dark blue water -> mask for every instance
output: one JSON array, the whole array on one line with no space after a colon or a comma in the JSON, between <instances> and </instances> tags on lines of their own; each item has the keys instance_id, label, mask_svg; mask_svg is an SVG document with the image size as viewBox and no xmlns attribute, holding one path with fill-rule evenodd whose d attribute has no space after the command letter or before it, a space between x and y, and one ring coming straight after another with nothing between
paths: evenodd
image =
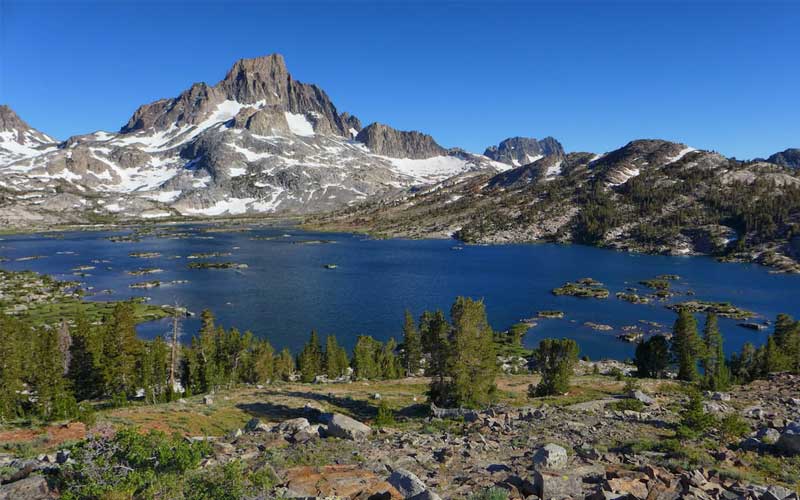
<instances>
[{"instance_id":1,"label":"dark blue water","mask_svg":"<svg viewBox=\"0 0 800 500\"><path fill-rule=\"evenodd\" d=\"M567 312L563 320L541 320L528 334L524 343L532 347L543 337L569 337L578 340L582 353L594 357L632 357L634 346L615 338L624 325L639 325L639 320L656 321L669 329L676 316L661 303L635 305L614 298L613 293L660 274L677 274L682 277L673 287L696 292L695 297L677 297L729 301L772 320L780 312L800 316L800 276L771 274L767 268L754 265L718 263L709 258L636 255L575 245L565 246L551 244L487 246L466 246L460 251L452 250L453 241L372 240L348 234L314 234L291 228L258 228L247 232L202 233L199 226L186 228L196 236L185 239L146 238L134 243L113 243L106 238L116 233L91 232L69 233L60 239L39 235L6 236L0 240L0 255L13 260L0 265L11 270L31 269L66 280L80 280L94 291L113 290L109 295L95 295L91 300L111 300L144 295L161 304L181 303L196 312L209 307L223 324L267 338L277 347L300 348L312 328L323 334L334 333L350 348L358 334L368 334L383 339L393 336L399 338L405 307L417 315L426 309L440 308L447 311L457 294L485 299L491 325L498 331L543 309L557 309ZM604 282L613 295L605 300L553 296L549 290L566 282L588 276ZM231 256L208 260L246 262L248 270L188 270L186 255L199 252L232 252ZM743 329L733 320L720 319L728 352L740 349L744 342L762 343L768 333ZM145 290L129 289L128 284L153 279L163 281L186 280L190 282ZM140 334L148 339L168 331L168 322L155 322L140 326ZM142 267L164 268L164 273L137 277L124 272ZM582 325L587 321L615 326L615 332L598 332ZM84 279L73 276L71 269L81 265L96 265ZM160 252L161 258L141 259L129 257L129 252ZM198 330L198 318L184 321L186 336ZM333 244L301 245L292 242L314 239L335 240ZM40 254L44 259L19 262L12 259ZM279 236L274 240L251 240L255 236ZM325 263L337 263L337 270L324 269ZM91 259L109 260L101 264L90 264Z\"/></svg>"}]
</instances>

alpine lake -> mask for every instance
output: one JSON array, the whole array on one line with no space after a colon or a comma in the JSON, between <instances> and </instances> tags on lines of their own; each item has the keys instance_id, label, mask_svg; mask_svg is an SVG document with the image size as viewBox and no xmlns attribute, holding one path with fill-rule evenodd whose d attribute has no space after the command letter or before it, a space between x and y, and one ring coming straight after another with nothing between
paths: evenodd
<instances>
[{"instance_id":1,"label":"alpine lake","mask_svg":"<svg viewBox=\"0 0 800 500\"><path fill-rule=\"evenodd\" d=\"M0 268L13 271L32 270L65 281L79 281L89 301L111 301L144 296L151 304L182 305L194 314L181 321L184 342L199 329L199 311L210 308L220 324L267 338L277 349L288 347L297 353L313 328L322 335L335 334L349 350L362 333L383 340L393 336L400 341L404 310L409 309L415 317L425 310L440 309L447 311L457 295L484 299L492 328L502 330L523 319L531 325L523 344L534 348L542 337L567 337L577 340L582 354L594 359L633 357L636 338L670 331L676 315L668 306L687 301L725 302L755 314L750 319L720 317L726 352L738 351L748 341L758 345L765 341L777 313L800 315L800 275L772 274L769 268L750 264L720 263L711 258L641 255L576 245L536 244L473 246L450 240L381 240L353 234L308 232L289 225L224 226L199 224L145 226L121 231L88 231L0 235ZM589 290L608 290L608 298L585 298L551 293L555 288L586 278L603 284L589 284ZM170 334L173 322L168 318L140 324L137 331L144 338ZM703 316L698 313L698 325L702 330Z\"/></svg>"}]
</instances>

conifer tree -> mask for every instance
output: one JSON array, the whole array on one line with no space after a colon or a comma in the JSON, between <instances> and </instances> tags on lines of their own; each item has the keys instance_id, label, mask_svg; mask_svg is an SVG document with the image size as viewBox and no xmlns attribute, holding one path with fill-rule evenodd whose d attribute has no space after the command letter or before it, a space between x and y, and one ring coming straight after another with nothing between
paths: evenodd
<instances>
[{"instance_id":1,"label":"conifer tree","mask_svg":"<svg viewBox=\"0 0 800 500\"><path fill-rule=\"evenodd\" d=\"M301 375L301 380L306 383L314 381L317 375L322 374L322 350L316 330L312 330L308 343L306 344L298 357L298 364Z\"/></svg>"},{"instance_id":2,"label":"conifer tree","mask_svg":"<svg viewBox=\"0 0 800 500\"><path fill-rule=\"evenodd\" d=\"M422 345L420 335L410 311L406 309L403 331L403 364L406 375L412 376L416 375L420 368L422 355Z\"/></svg>"},{"instance_id":3,"label":"conifer tree","mask_svg":"<svg viewBox=\"0 0 800 500\"><path fill-rule=\"evenodd\" d=\"M760 369L758 357L758 351L752 343L746 342L743 346L740 353L732 355L731 360L731 370L733 375L739 383L746 383L752 381L760 375Z\"/></svg>"},{"instance_id":4,"label":"conifer tree","mask_svg":"<svg viewBox=\"0 0 800 500\"><path fill-rule=\"evenodd\" d=\"M275 356L273 346L266 340L260 340L255 342L253 352L250 357L250 366L248 373L247 381L256 384L263 384L273 379L275 375Z\"/></svg>"},{"instance_id":5,"label":"conifer tree","mask_svg":"<svg viewBox=\"0 0 800 500\"><path fill-rule=\"evenodd\" d=\"M57 330L57 335L59 348L63 361L62 375L66 375L68 372L71 358L70 349L72 342L69 326L66 320L62 318Z\"/></svg>"},{"instance_id":6,"label":"conifer tree","mask_svg":"<svg viewBox=\"0 0 800 500\"><path fill-rule=\"evenodd\" d=\"M148 348L150 355L150 365L149 369L151 373L150 395L153 403L164 402L167 400L168 388L168 376L169 350L167 345L161 336L157 336L154 340L149 343ZM147 386L143 386L147 392Z\"/></svg>"},{"instance_id":7,"label":"conifer tree","mask_svg":"<svg viewBox=\"0 0 800 500\"><path fill-rule=\"evenodd\" d=\"M216 327L214 323L214 316L208 309L201 312L201 325L196 344L193 338L193 344L197 352L197 376L199 380L198 388L200 392L208 392L214 390L218 378L216 360L217 362L217 342Z\"/></svg>"},{"instance_id":8,"label":"conifer tree","mask_svg":"<svg viewBox=\"0 0 800 500\"><path fill-rule=\"evenodd\" d=\"M101 365L104 369L104 375L105 393L109 395L114 394L130 395L135 389L135 371L138 352L140 348L140 342L136 336L133 304L129 302L123 302L116 305L111 314L106 320L103 330L102 351Z\"/></svg>"},{"instance_id":9,"label":"conifer tree","mask_svg":"<svg viewBox=\"0 0 800 500\"><path fill-rule=\"evenodd\" d=\"M776 360L780 366L778 368L796 373L800 373L800 321L796 321L790 316L786 314L779 314L776 319L774 332L775 342L783 356L784 359Z\"/></svg>"},{"instance_id":10,"label":"conifer tree","mask_svg":"<svg viewBox=\"0 0 800 500\"><path fill-rule=\"evenodd\" d=\"M673 357L678 366L678 379L691 382L696 381L699 377L697 366L699 360L704 351L702 342L698 336L696 321L693 314L689 311L685 309L681 309L678 313L678 317L674 325L673 330L672 346Z\"/></svg>"},{"instance_id":11,"label":"conifer tree","mask_svg":"<svg viewBox=\"0 0 800 500\"><path fill-rule=\"evenodd\" d=\"M775 335L770 335L767 339L766 345L762 346L763 351L762 358L762 374L765 375L786 370L789 364L789 360L778 343Z\"/></svg>"},{"instance_id":12,"label":"conifer tree","mask_svg":"<svg viewBox=\"0 0 800 500\"><path fill-rule=\"evenodd\" d=\"M573 339L542 339L534 353L535 359L542 378L538 385L529 387L529 395L535 397L565 394L569 389L569 382L572 375L574 366L578 359L579 349L577 344Z\"/></svg>"},{"instance_id":13,"label":"conifer tree","mask_svg":"<svg viewBox=\"0 0 800 500\"><path fill-rule=\"evenodd\" d=\"M324 357L324 372L328 378L333 379L340 377L345 373L349 364L346 351L339 345L335 335L328 335L326 339L326 347Z\"/></svg>"},{"instance_id":14,"label":"conifer tree","mask_svg":"<svg viewBox=\"0 0 800 500\"><path fill-rule=\"evenodd\" d=\"M70 361L68 375L77 400L82 400L100 397L103 392L102 368L99 362L99 358L102 354L99 344L98 333L89 323L82 309L78 308L75 319L75 326L73 330L72 341L70 347Z\"/></svg>"},{"instance_id":15,"label":"conifer tree","mask_svg":"<svg viewBox=\"0 0 800 500\"><path fill-rule=\"evenodd\" d=\"M438 310L434 312L426 311L420 318L420 330L423 348L428 357L424 373L432 378L431 387L431 396L438 400L438 394L445 390L446 363L449 350L450 336L452 328L442 311Z\"/></svg>"},{"instance_id":16,"label":"conifer tree","mask_svg":"<svg viewBox=\"0 0 800 500\"><path fill-rule=\"evenodd\" d=\"M42 327L34 331L35 339L34 344L35 348L34 363L31 374L30 383L32 389L36 396L35 401L35 409L38 416L46 420L68 418L75 415L77 411L77 405L72 394L68 389L63 373L64 359L60 348L58 331L52 328Z\"/></svg>"},{"instance_id":17,"label":"conifer tree","mask_svg":"<svg viewBox=\"0 0 800 500\"><path fill-rule=\"evenodd\" d=\"M394 338L390 338L387 342L379 347L377 355L377 362L380 372L380 378L387 380L398 378L403 370L402 362L396 355L397 344Z\"/></svg>"},{"instance_id":18,"label":"conifer tree","mask_svg":"<svg viewBox=\"0 0 800 500\"><path fill-rule=\"evenodd\" d=\"M275 361L274 373L276 378L285 381L289 381L291 376L296 370L295 361L290 352L287 348L284 348L277 357Z\"/></svg>"},{"instance_id":19,"label":"conifer tree","mask_svg":"<svg viewBox=\"0 0 800 500\"><path fill-rule=\"evenodd\" d=\"M705 346L705 355L702 362L704 372L703 377L703 386L707 389L717 391L726 390L730 385L730 372L726 362L723 347L723 340L718 325L716 314L711 313L707 315L704 330L703 339Z\"/></svg>"},{"instance_id":20,"label":"conifer tree","mask_svg":"<svg viewBox=\"0 0 800 500\"><path fill-rule=\"evenodd\" d=\"M452 335L446 350L446 390L436 395L440 404L445 404L468 407L480 407L491 403L496 390L495 381L497 366L494 342L494 334L488 323L484 303L463 297L458 297L451 309Z\"/></svg>"},{"instance_id":21,"label":"conifer tree","mask_svg":"<svg viewBox=\"0 0 800 500\"><path fill-rule=\"evenodd\" d=\"M381 373L381 368L377 362L377 357L380 347L380 343L369 336L362 336L358 336L354 349L352 361L355 375L357 379L378 379Z\"/></svg>"},{"instance_id":22,"label":"conifer tree","mask_svg":"<svg viewBox=\"0 0 800 500\"><path fill-rule=\"evenodd\" d=\"M637 367L637 376L645 378L662 378L669 365L670 359L669 344L663 335L655 335L649 339L638 344L635 353L635 363Z\"/></svg>"},{"instance_id":23,"label":"conifer tree","mask_svg":"<svg viewBox=\"0 0 800 500\"><path fill-rule=\"evenodd\" d=\"M23 333L23 326L15 320L0 313L0 422L4 419L12 419L21 415L23 399L21 393L23 386L23 345L21 341Z\"/></svg>"}]
</instances>

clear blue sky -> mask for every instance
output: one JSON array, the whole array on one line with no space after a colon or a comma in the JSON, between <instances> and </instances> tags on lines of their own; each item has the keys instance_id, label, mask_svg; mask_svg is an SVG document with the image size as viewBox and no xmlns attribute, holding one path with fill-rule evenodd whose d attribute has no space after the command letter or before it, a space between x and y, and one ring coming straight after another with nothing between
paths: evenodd
<instances>
[{"instance_id":1,"label":"clear blue sky","mask_svg":"<svg viewBox=\"0 0 800 500\"><path fill-rule=\"evenodd\" d=\"M59 138L100 129L118 130L139 104L177 95L194 81L218 82L236 59L278 52L285 55L290 72L299 80L316 83L328 92L340 111L355 113L365 123L380 121L402 129L417 129L431 134L442 144L477 151L508 136L556 136L570 151L608 151L636 138L665 138L743 158L762 156L790 147L800 147L800 2L667 1L457 2L234 2L70 1L49 2L0 0L0 102L7 103L33 126Z\"/></svg>"}]
</instances>

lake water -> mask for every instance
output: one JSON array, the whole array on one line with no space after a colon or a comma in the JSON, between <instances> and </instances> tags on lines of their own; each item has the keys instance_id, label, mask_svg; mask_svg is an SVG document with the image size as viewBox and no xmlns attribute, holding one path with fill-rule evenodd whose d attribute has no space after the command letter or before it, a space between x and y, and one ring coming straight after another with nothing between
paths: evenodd
<instances>
[{"instance_id":1,"label":"lake water","mask_svg":"<svg viewBox=\"0 0 800 500\"><path fill-rule=\"evenodd\" d=\"M767 268L755 265L718 263L709 258L636 255L575 245L565 246L551 244L453 247L456 242L439 240L375 240L348 234L320 234L282 227L261 227L242 232L204 232L204 226L182 226L178 230L190 233L187 238L145 237L137 242L112 242L107 237L129 233L91 232L64 233L62 239L46 235L11 235L0 238L0 255L12 260L0 264L4 269L38 271L65 280L79 280L94 291L113 290L111 294L98 294L90 300L115 300L144 294L159 304L179 303L198 313L205 308L211 309L222 324L268 338L278 349L287 346L296 352L315 328L323 335L334 332L343 344L351 348L358 334L368 334L380 339L400 336L405 307L418 316L424 309L448 309L457 295L484 298L492 327L500 330L541 310L554 309L566 312L565 319L540 320L525 338L525 345L534 346L544 337L569 337L579 342L582 356L624 358L632 356L635 346L615 338L624 326L643 326L639 320L658 322L669 330L676 315L659 302L643 306L616 299L614 293L660 274L678 274L682 278L673 284L675 289L695 291L695 297L679 296L675 300L699 299L731 302L771 320L780 312L800 316L800 276L771 274ZM612 296L604 300L553 296L550 289L585 276L605 283ZM745 341L761 344L768 334L739 327L734 320L719 319L728 352L740 349ZM198 260L244 262L249 268L241 270L190 270L187 265ZM169 331L168 321L140 325L138 333L147 339ZM130 289L129 284L149 280L190 282L144 290ZM232 255L208 259L187 260L188 254L227 251ZM129 276L125 271L157 266L165 272L146 276ZM198 329L198 317L183 321L184 340ZM585 321L611 325L616 331L603 333L584 326ZM81 265L94 265L89 277L75 277L70 270ZM130 252L159 252L161 257L151 259L131 258ZM296 244L306 240L332 240L331 244ZM14 261L32 254L46 257L38 260ZM337 269L325 269L327 263L337 264ZM92 264L92 259L109 262Z\"/></svg>"}]
</instances>

